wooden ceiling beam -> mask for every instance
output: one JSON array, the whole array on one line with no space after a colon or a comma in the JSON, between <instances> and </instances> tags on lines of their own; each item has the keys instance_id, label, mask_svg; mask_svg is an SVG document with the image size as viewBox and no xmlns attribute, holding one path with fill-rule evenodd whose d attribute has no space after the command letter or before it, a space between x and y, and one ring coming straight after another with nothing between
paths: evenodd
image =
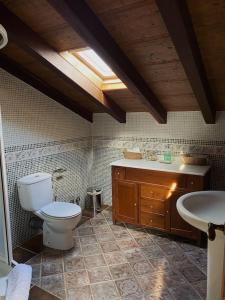
<instances>
[{"instance_id":1,"label":"wooden ceiling beam","mask_svg":"<svg viewBox=\"0 0 225 300\"><path fill-rule=\"evenodd\" d=\"M70 25L82 38L93 49L98 53L101 57L112 69L128 88L133 93L138 97L148 110L159 123L166 123L167 117L167 113L166 111L154 93L128 58L120 48L88 5L84 0L66 0L64 1L52 0L47 1L59 12Z\"/></svg>"},{"instance_id":2,"label":"wooden ceiling beam","mask_svg":"<svg viewBox=\"0 0 225 300\"><path fill-rule=\"evenodd\" d=\"M2 68L9 73L14 76L18 78L29 85L33 87L54 100L81 116L83 118L90 122L94 121L93 120L93 116L92 113L82 107L78 104L72 99L65 95L42 80L24 68L19 65L18 64L18 63L2 54L0 54L0 68Z\"/></svg>"},{"instance_id":3,"label":"wooden ceiling beam","mask_svg":"<svg viewBox=\"0 0 225 300\"><path fill-rule=\"evenodd\" d=\"M157 5L166 26L177 51L179 57L184 68L195 95L204 119L206 123L211 124L215 123L216 112L209 84L204 66L199 48L186 2L185 0L156 0Z\"/></svg>"},{"instance_id":4,"label":"wooden ceiling beam","mask_svg":"<svg viewBox=\"0 0 225 300\"><path fill-rule=\"evenodd\" d=\"M15 15L0 2L0 14L1 24L6 28L9 39L33 56L38 61L52 70L61 78L73 86L97 105L100 109L109 114L121 123L126 123L126 113L112 100L107 96L87 78L69 63L43 40L38 34L33 31Z\"/></svg>"}]
</instances>

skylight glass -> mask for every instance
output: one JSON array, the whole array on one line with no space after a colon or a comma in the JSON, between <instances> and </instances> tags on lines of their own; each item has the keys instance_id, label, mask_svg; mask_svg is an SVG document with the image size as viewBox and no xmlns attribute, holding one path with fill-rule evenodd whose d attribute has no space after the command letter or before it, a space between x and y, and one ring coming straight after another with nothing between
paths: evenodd
<instances>
[{"instance_id":1,"label":"skylight glass","mask_svg":"<svg viewBox=\"0 0 225 300\"><path fill-rule=\"evenodd\" d=\"M111 69L97 54L94 50L90 49L83 49L85 50L77 51L75 52L88 64L95 70L103 77L114 77L116 76L114 72Z\"/></svg>"}]
</instances>

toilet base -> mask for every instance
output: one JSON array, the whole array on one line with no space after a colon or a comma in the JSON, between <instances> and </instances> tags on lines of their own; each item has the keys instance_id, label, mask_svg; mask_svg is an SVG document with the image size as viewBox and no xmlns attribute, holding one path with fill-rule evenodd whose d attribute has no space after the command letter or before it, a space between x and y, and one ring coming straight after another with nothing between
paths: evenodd
<instances>
[{"instance_id":1,"label":"toilet base","mask_svg":"<svg viewBox=\"0 0 225 300\"><path fill-rule=\"evenodd\" d=\"M74 247L73 231L68 229L64 232L57 232L53 231L51 227L44 221L43 228L43 244L48 247L55 249L62 250L68 250Z\"/></svg>"}]
</instances>

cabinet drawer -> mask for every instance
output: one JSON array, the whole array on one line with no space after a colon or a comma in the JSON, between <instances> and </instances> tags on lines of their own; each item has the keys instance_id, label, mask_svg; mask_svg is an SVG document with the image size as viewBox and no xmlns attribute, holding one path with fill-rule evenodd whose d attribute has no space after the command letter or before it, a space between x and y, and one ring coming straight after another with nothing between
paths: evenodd
<instances>
[{"instance_id":1,"label":"cabinet drawer","mask_svg":"<svg viewBox=\"0 0 225 300\"><path fill-rule=\"evenodd\" d=\"M140 210L143 212L154 213L165 214L165 202L163 201L153 199L141 198Z\"/></svg>"},{"instance_id":2,"label":"cabinet drawer","mask_svg":"<svg viewBox=\"0 0 225 300\"><path fill-rule=\"evenodd\" d=\"M186 179L185 175L183 174L170 173L158 171L153 171L138 169L130 168L126 168L125 176L127 180L142 182L150 183L153 184L166 186L170 189L172 185L176 184L177 187L185 187Z\"/></svg>"},{"instance_id":3,"label":"cabinet drawer","mask_svg":"<svg viewBox=\"0 0 225 300\"><path fill-rule=\"evenodd\" d=\"M141 212L140 217L140 221L141 225L149 226L151 227L165 229L166 227L166 220L165 216L152 213L149 213Z\"/></svg>"},{"instance_id":4,"label":"cabinet drawer","mask_svg":"<svg viewBox=\"0 0 225 300\"><path fill-rule=\"evenodd\" d=\"M141 184L140 187L140 196L146 198L150 198L164 200L169 198L170 193L169 189L164 188L159 186L147 184Z\"/></svg>"},{"instance_id":5,"label":"cabinet drawer","mask_svg":"<svg viewBox=\"0 0 225 300\"><path fill-rule=\"evenodd\" d=\"M187 189L192 190L200 190L204 188L204 181L203 177L199 176L196 176L190 175L186 177L186 185Z\"/></svg>"},{"instance_id":6,"label":"cabinet drawer","mask_svg":"<svg viewBox=\"0 0 225 300\"><path fill-rule=\"evenodd\" d=\"M115 179L124 179L125 177L125 168L119 167L113 167L112 170L112 178Z\"/></svg>"}]
</instances>

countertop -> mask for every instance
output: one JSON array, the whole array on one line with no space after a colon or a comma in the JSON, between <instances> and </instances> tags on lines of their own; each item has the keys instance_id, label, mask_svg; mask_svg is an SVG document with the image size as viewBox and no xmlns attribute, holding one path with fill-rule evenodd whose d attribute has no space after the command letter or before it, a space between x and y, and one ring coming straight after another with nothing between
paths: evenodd
<instances>
[{"instance_id":1,"label":"countertop","mask_svg":"<svg viewBox=\"0 0 225 300\"><path fill-rule=\"evenodd\" d=\"M162 163L158 161L149 161L142 159L138 160L122 159L113 162L109 165L114 166L132 168L151 170L161 171L168 172L183 174L195 175L199 176L203 176L207 173L211 166L186 165L176 162L174 162L170 164Z\"/></svg>"}]
</instances>

